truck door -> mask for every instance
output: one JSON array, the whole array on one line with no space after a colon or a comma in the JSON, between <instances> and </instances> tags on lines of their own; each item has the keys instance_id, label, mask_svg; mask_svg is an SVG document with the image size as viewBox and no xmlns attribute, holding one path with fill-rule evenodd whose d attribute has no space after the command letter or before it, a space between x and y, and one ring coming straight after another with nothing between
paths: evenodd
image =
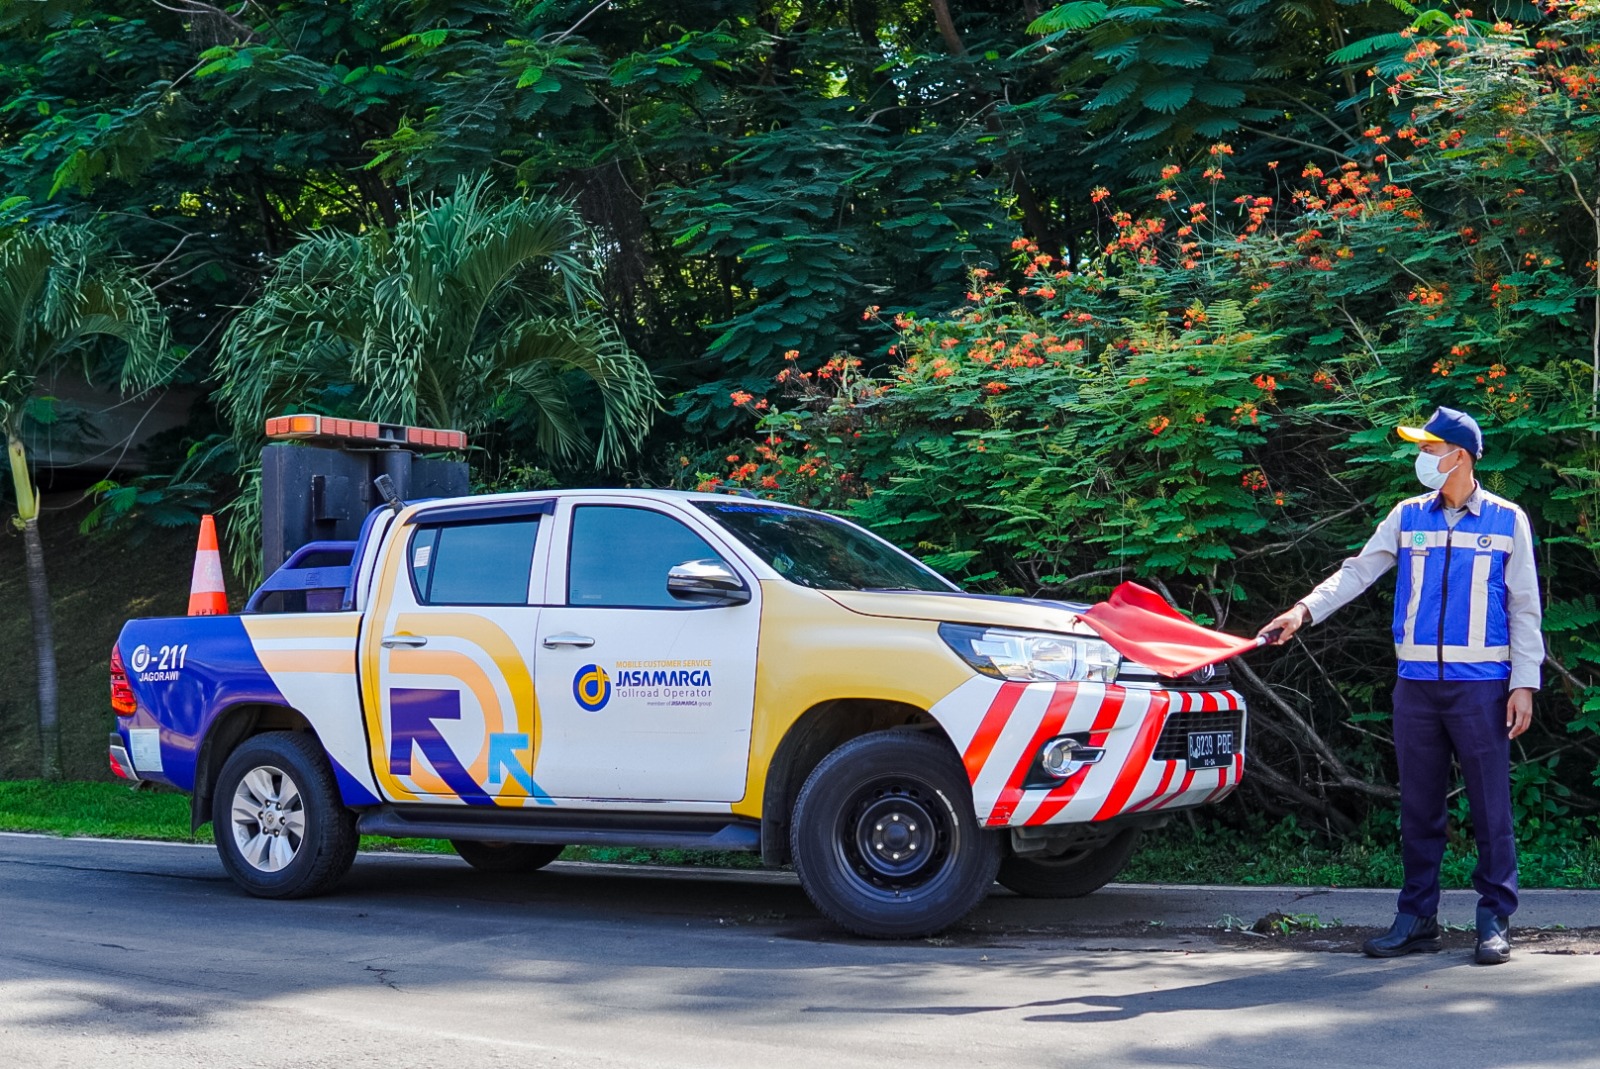
<instances>
[{"instance_id":1,"label":"truck door","mask_svg":"<svg viewBox=\"0 0 1600 1069\"><path fill-rule=\"evenodd\" d=\"M375 775L389 800L517 806L546 802L538 782L541 735L533 678L540 610L534 592L543 588L542 546L553 500L525 500L422 510L397 530L374 589L373 607L364 626L362 664L364 705Z\"/></svg>"},{"instance_id":2,"label":"truck door","mask_svg":"<svg viewBox=\"0 0 1600 1069\"><path fill-rule=\"evenodd\" d=\"M562 501L564 538L553 541L536 676L549 773L540 783L553 795L594 799L732 802L744 794L752 718L761 589L715 532L669 510L640 502L570 501ZM668 571L677 565L701 560L720 560L742 577L753 598L744 604L697 606L667 592Z\"/></svg>"}]
</instances>

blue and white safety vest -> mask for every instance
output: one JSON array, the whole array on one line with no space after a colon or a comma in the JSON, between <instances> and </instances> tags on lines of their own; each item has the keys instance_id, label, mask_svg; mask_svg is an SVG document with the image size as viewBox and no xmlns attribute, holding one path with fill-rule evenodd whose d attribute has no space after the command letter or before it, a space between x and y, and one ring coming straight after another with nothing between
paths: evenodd
<instances>
[{"instance_id":1,"label":"blue and white safety vest","mask_svg":"<svg viewBox=\"0 0 1600 1069\"><path fill-rule=\"evenodd\" d=\"M1440 495L1434 492L1402 502L1393 630L1400 678L1434 680L1493 680L1509 678L1511 665L1506 563L1512 551L1518 511L1512 503L1483 492L1479 513L1464 512L1453 529L1448 524Z\"/></svg>"}]
</instances>

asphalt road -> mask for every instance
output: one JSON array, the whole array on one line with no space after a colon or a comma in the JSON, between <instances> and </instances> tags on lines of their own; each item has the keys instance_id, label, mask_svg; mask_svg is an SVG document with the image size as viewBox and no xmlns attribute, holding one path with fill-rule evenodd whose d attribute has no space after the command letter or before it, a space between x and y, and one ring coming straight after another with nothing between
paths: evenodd
<instances>
[{"instance_id":1,"label":"asphalt road","mask_svg":"<svg viewBox=\"0 0 1600 1069\"><path fill-rule=\"evenodd\" d=\"M365 854L338 893L309 902L258 902L234 890L210 849L0 836L0 1050L9 1066L363 1067L820 1066L991 1066L1426 1067L1600 1066L1600 941L1558 933L1530 938L1507 967L1473 968L1459 947L1438 955L1372 963L1347 951L1359 932L1310 930L1289 941L1224 933L1216 924L1275 912L1366 923L1386 919L1392 899L1384 893L1117 887L1076 903L1030 903L997 891L971 923L947 938L883 944L846 938L818 918L785 874L684 873L565 864L519 879L482 876L454 859ZM1532 894L1520 918L1543 924L1600 924L1600 892ZM1471 899L1451 897L1446 918L1470 920Z\"/></svg>"}]
</instances>

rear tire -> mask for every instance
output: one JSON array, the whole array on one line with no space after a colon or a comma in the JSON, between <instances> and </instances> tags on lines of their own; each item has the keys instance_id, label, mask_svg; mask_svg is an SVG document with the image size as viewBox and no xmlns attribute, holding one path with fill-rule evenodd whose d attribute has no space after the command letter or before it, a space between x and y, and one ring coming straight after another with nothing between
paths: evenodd
<instances>
[{"instance_id":1,"label":"rear tire","mask_svg":"<svg viewBox=\"0 0 1600 1069\"><path fill-rule=\"evenodd\" d=\"M289 732L270 732L248 738L234 750L222 767L213 795L212 820L214 837L224 866L233 880L251 895L267 898L298 898L321 894L338 882L351 868L359 842L355 814L343 805L331 767L314 735Z\"/></svg>"},{"instance_id":2,"label":"rear tire","mask_svg":"<svg viewBox=\"0 0 1600 1069\"><path fill-rule=\"evenodd\" d=\"M792 820L791 849L795 870L808 897L824 915L855 934L876 938L908 938L933 934L961 920L988 894L1001 859L1001 838L979 826L973 811L970 786L962 763L945 740L925 733L899 730L871 733L845 743L822 760L808 778L797 799Z\"/></svg>"},{"instance_id":3,"label":"rear tire","mask_svg":"<svg viewBox=\"0 0 1600 1069\"><path fill-rule=\"evenodd\" d=\"M557 844L535 844L489 841L450 840L452 846L463 860L478 870L494 873L530 873L543 868L558 858L565 846Z\"/></svg>"},{"instance_id":4,"label":"rear tire","mask_svg":"<svg viewBox=\"0 0 1600 1069\"><path fill-rule=\"evenodd\" d=\"M1138 845L1141 830L1134 828L1122 832L1110 840L1096 847L1068 850L1055 857L1007 857L999 867L998 882L1020 895L1036 898L1073 898L1088 895L1113 880L1124 868Z\"/></svg>"}]
</instances>

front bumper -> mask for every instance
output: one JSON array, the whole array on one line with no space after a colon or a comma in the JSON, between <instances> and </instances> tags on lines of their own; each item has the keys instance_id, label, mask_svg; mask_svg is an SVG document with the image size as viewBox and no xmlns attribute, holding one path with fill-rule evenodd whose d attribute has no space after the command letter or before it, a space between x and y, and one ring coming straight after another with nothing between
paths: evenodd
<instances>
[{"instance_id":1,"label":"front bumper","mask_svg":"<svg viewBox=\"0 0 1600 1069\"><path fill-rule=\"evenodd\" d=\"M1151 689L1094 683L1019 683L979 677L965 683L931 710L960 749L972 787L976 818L988 827L1037 826L1108 820L1115 817L1204 804L1219 800L1236 788L1243 771L1247 717L1242 695L1231 689L1195 690ZM1072 773L1067 779L1041 784L1036 760L1044 744L1062 735L1076 735L1092 748L1104 748L1103 758ZM1189 731L1235 730L1236 751L1232 763L1220 768L1188 768L1186 744Z\"/></svg>"}]
</instances>

